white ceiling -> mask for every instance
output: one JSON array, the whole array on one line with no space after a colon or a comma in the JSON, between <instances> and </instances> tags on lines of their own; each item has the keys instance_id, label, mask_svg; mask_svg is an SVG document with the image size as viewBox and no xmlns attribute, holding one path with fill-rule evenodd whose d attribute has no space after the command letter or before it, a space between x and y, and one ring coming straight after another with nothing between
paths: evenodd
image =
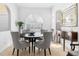
<instances>
[{"instance_id":1,"label":"white ceiling","mask_svg":"<svg viewBox=\"0 0 79 59\"><path fill-rule=\"evenodd\" d=\"M20 7L68 7L72 5L72 3L17 3L16 5Z\"/></svg>"},{"instance_id":2,"label":"white ceiling","mask_svg":"<svg viewBox=\"0 0 79 59\"><path fill-rule=\"evenodd\" d=\"M52 8L52 10L59 10L63 11L64 10L74 4L72 3L16 3L15 5L18 7L23 8L30 7L31 8L35 7L35 8L39 7L46 8Z\"/></svg>"}]
</instances>

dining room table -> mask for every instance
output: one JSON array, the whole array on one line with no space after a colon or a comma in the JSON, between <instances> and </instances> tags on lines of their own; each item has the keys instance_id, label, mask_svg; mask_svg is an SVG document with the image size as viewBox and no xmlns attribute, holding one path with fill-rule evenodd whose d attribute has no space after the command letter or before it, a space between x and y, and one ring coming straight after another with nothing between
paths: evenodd
<instances>
[{"instance_id":1,"label":"dining room table","mask_svg":"<svg viewBox=\"0 0 79 59\"><path fill-rule=\"evenodd\" d=\"M36 42L36 40L43 40L41 39L43 37L43 34L40 33L33 33L33 34L32 33L31 34L29 33L22 36L24 37L24 39L29 41L29 43L32 43L32 53L34 48L34 42ZM31 35L32 34L32 35Z\"/></svg>"}]
</instances>

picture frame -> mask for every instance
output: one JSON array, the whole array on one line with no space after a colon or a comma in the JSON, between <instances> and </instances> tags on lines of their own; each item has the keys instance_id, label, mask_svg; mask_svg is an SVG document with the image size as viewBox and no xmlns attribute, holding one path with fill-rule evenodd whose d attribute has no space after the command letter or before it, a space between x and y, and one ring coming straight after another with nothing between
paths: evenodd
<instances>
[{"instance_id":1,"label":"picture frame","mask_svg":"<svg viewBox=\"0 0 79 59\"><path fill-rule=\"evenodd\" d=\"M78 4L76 4L78 3L74 4L66 9L64 10L63 15L63 26L73 27L77 27L78 25Z\"/></svg>"}]
</instances>

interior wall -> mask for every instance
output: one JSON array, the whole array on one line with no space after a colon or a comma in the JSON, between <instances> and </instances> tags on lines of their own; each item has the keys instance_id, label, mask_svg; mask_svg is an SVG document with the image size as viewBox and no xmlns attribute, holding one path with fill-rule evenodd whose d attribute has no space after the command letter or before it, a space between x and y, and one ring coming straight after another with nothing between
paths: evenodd
<instances>
[{"instance_id":1,"label":"interior wall","mask_svg":"<svg viewBox=\"0 0 79 59\"><path fill-rule=\"evenodd\" d=\"M55 29L56 29L56 11L62 11L62 12L67 8L73 4L71 3L56 3L56 5L52 7L52 28Z\"/></svg>"},{"instance_id":2,"label":"interior wall","mask_svg":"<svg viewBox=\"0 0 79 59\"><path fill-rule=\"evenodd\" d=\"M49 7L18 7L18 10L19 20L23 20L24 22L26 19L28 23L27 17L30 15L36 15L40 16L43 20L43 29L50 30L52 25L51 26L52 22L52 19L51 21L52 17L52 9ZM37 20L39 20L38 18Z\"/></svg>"},{"instance_id":3,"label":"interior wall","mask_svg":"<svg viewBox=\"0 0 79 59\"><path fill-rule=\"evenodd\" d=\"M0 32L0 52L2 52L4 50L12 44L12 41L10 31L4 31Z\"/></svg>"},{"instance_id":4,"label":"interior wall","mask_svg":"<svg viewBox=\"0 0 79 59\"><path fill-rule=\"evenodd\" d=\"M10 4L6 4L8 7L9 8L11 17L10 16L11 20L10 18L11 22L10 20L11 24L11 31L18 31L18 28L17 28L15 23L18 18L17 10L17 6L15 4L11 3Z\"/></svg>"}]
</instances>

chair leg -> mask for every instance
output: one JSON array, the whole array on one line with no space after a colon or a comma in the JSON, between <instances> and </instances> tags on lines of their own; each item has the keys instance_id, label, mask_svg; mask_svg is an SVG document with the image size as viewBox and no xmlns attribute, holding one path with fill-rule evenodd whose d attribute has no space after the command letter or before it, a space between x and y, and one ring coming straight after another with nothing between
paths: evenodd
<instances>
[{"instance_id":1,"label":"chair leg","mask_svg":"<svg viewBox=\"0 0 79 59\"><path fill-rule=\"evenodd\" d=\"M23 47L22 50L23 52Z\"/></svg>"},{"instance_id":2,"label":"chair leg","mask_svg":"<svg viewBox=\"0 0 79 59\"><path fill-rule=\"evenodd\" d=\"M30 45L29 47L29 55L30 53Z\"/></svg>"},{"instance_id":3,"label":"chair leg","mask_svg":"<svg viewBox=\"0 0 79 59\"><path fill-rule=\"evenodd\" d=\"M17 49L17 56L19 56L19 49Z\"/></svg>"},{"instance_id":4,"label":"chair leg","mask_svg":"<svg viewBox=\"0 0 79 59\"><path fill-rule=\"evenodd\" d=\"M12 55L14 55L15 49L14 47L13 50Z\"/></svg>"},{"instance_id":5,"label":"chair leg","mask_svg":"<svg viewBox=\"0 0 79 59\"><path fill-rule=\"evenodd\" d=\"M38 52L40 56L40 48L38 48Z\"/></svg>"},{"instance_id":6,"label":"chair leg","mask_svg":"<svg viewBox=\"0 0 79 59\"><path fill-rule=\"evenodd\" d=\"M26 48L25 49L26 51Z\"/></svg>"},{"instance_id":7,"label":"chair leg","mask_svg":"<svg viewBox=\"0 0 79 59\"><path fill-rule=\"evenodd\" d=\"M34 56L35 54L35 45L34 47Z\"/></svg>"},{"instance_id":8,"label":"chair leg","mask_svg":"<svg viewBox=\"0 0 79 59\"><path fill-rule=\"evenodd\" d=\"M49 47L48 49L51 56L51 51Z\"/></svg>"},{"instance_id":9,"label":"chair leg","mask_svg":"<svg viewBox=\"0 0 79 59\"><path fill-rule=\"evenodd\" d=\"M44 56L46 56L46 49L44 49Z\"/></svg>"},{"instance_id":10,"label":"chair leg","mask_svg":"<svg viewBox=\"0 0 79 59\"><path fill-rule=\"evenodd\" d=\"M32 40L32 53L33 51L33 38Z\"/></svg>"}]
</instances>

